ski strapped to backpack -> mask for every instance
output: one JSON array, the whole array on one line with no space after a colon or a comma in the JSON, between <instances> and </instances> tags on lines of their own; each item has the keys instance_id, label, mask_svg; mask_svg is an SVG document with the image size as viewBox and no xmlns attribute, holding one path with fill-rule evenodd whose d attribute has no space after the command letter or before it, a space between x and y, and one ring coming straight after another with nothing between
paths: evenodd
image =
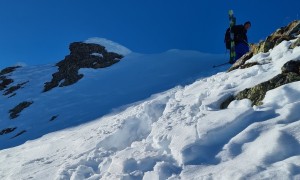
<instances>
[{"instance_id":1,"label":"ski strapped to backpack","mask_svg":"<svg viewBox=\"0 0 300 180\"><path fill-rule=\"evenodd\" d=\"M232 29L234 25L235 27L236 22L236 18L234 17L233 10L229 10L229 14L230 28L230 58L229 63L232 63L230 64L234 63L236 55L235 50L234 35L233 31Z\"/></svg>"}]
</instances>

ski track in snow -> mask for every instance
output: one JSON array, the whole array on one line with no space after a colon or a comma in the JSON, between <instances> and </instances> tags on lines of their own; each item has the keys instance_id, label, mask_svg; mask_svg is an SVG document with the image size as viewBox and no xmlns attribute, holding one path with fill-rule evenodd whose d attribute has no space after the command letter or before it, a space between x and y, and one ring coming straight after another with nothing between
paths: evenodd
<instances>
[{"instance_id":1,"label":"ski track in snow","mask_svg":"<svg viewBox=\"0 0 300 180\"><path fill-rule=\"evenodd\" d=\"M220 110L220 105L227 97L242 90L270 79L281 72L280 68L286 62L300 57L300 46L292 50L288 49L289 43L285 41L268 53L261 53L253 57L250 61L259 61L262 65L233 71L228 73L222 72L207 78L200 79L190 85L183 87L179 86L165 92L154 95L146 100L138 103L117 114L111 114L84 125L46 135L39 139L27 142L20 146L0 151L0 162L10 162L9 164L0 166L0 179L44 179L75 180L86 179L90 180L103 179L141 179L145 180L162 179L176 180L183 179L300 179L300 113L299 82L291 83L272 90L267 93L262 106L251 106L251 102L246 99L232 102L227 109Z\"/></svg>"}]
</instances>

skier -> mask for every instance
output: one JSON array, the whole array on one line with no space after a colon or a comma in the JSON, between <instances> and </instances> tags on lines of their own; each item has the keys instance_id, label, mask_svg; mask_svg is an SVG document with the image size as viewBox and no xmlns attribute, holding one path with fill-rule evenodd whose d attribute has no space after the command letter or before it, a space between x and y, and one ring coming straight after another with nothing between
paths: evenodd
<instances>
[{"instance_id":1,"label":"skier","mask_svg":"<svg viewBox=\"0 0 300 180\"><path fill-rule=\"evenodd\" d=\"M249 52L249 46L248 42L247 33L248 29L251 27L251 23L252 22L248 21L243 24L245 25L237 25L232 27L232 30L234 34L235 50L236 55L235 57L235 61L239 59L241 57L248 52Z\"/></svg>"},{"instance_id":2,"label":"skier","mask_svg":"<svg viewBox=\"0 0 300 180\"><path fill-rule=\"evenodd\" d=\"M244 25L235 25L236 21L236 19L233 14L233 10L229 10L229 15L230 27L226 30L224 40L226 49L230 49L230 59L228 63L224 63L219 65L215 65L212 67L217 67L222 66L228 64L232 64L234 63L245 54L250 50L248 42L247 33L248 29L252 26L250 21L245 22Z\"/></svg>"}]
</instances>

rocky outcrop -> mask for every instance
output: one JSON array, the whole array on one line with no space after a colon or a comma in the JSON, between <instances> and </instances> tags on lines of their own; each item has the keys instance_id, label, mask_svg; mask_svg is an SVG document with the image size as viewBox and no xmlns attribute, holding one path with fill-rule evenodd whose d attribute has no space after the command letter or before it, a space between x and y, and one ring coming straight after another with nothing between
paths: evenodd
<instances>
[{"instance_id":1,"label":"rocky outcrop","mask_svg":"<svg viewBox=\"0 0 300 180\"><path fill-rule=\"evenodd\" d=\"M15 107L13 109L9 110L10 115L10 119L14 119L18 117L20 112L24 110L24 109L28 107L33 103L32 101L30 102L25 101L19 104Z\"/></svg>"},{"instance_id":2,"label":"rocky outcrop","mask_svg":"<svg viewBox=\"0 0 300 180\"><path fill-rule=\"evenodd\" d=\"M11 138L12 139L17 137L21 135L26 132L28 131L25 130L23 130L21 131Z\"/></svg>"},{"instance_id":3,"label":"rocky outcrop","mask_svg":"<svg viewBox=\"0 0 300 180\"><path fill-rule=\"evenodd\" d=\"M23 88L25 84L26 84L30 81L25 81L27 82L20 83L5 90L4 94L2 95L6 95L4 96L9 95L11 94L10 98L11 97L15 95L17 94L13 92L17 91L19 89Z\"/></svg>"},{"instance_id":4,"label":"rocky outcrop","mask_svg":"<svg viewBox=\"0 0 300 180\"><path fill-rule=\"evenodd\" d=\"M70 53L69 55L65 57L65 59L57 63L58 69L59 71L51 75L53 77L50 82L46 82L44 88L44 92L51 90L52 88L59 87L67 86L71 85L75 83L83 77L83 74L78 74L79 68L95 68L93 69L104 68L110 66L120 61L123 57L122 55L112 52L107 52L104 46L96 44L91 44L79 42L75 42L69 45Z\"/></svg>"},{"instance_id":5,"label":"rocky outcrop","mask_svg":"<svg viewBox=\"0 0 300 180\"><path fill-rule=\"evenodd\" d=\"M22 67L20 66L16 66L12 67L8 67L0 71L0 76L2 76L8 74L12 72L18 68Z\"/></svg>"},{"instance_id":6,"label":"rocky outcrop","mask_svg":"<svg viewBox=\"0 0 300 180\"><path fill-rule=\"evenodd\" d=\"M261 101L263 100L267 91L271 90L291 82L300 81L300 77L298 73L290 72L286 73L280 74L270 80L260 84L251 88L246 89L239 93L237 95L235 99L237 100L241 100L242 99L247 98L251 100L253 105L261 105L262 103Z\"/></svg>"},{"instance_id":7,"label":"rocky outcrop","mask_svg":"<svg viewBox=\"0 0 300 180\"><path fill-rule=\"evenodd\" d=\"M8 74L13 72L16 69L20 67L21 66L17 66L13 67L8 67L0 71L0 91L1 91L8 87L8 85L9 85L14 82L14 80L9 78L10 77L7 77Z\"/></svg>"},{"instance_id":8,"label":"rocky outcrop","mask_svg":"<svg viewBox=\"0 0 300 180\"><path fill-rule=\"evenodd\" d=\"M0 135L4 135L12 132L17 128L15 127L13 128L7 128L0 131Z\"/></svg>"},{"instance_id":9,"label":"rocky outcrop","mask_svg":"<svg viewBox=\"0 0 300 180\"><path fill-rule=\"evenodd\" d=\"M259 53L260 52L267 52L274 47L282 42L282 41L287 40L287 41L290 40L295 39L300 33L300 22L299 20L291 22L289 25L285 26L287 27L282 27L274 32L274 33L267 37L265 41L260 42L260 43L253 46L252 48L252 52L255 54Z\"/></svg>"},{"instance_id":10,"label":"rocky outcrop","mask_svg":"<svg viewBox=\"0 0 300 180\"><path fill-rule=\"evenodd\" d=\"M300 59L296 59L288 62L283 65L282 69L282 73L276 76L268 81L262 83L251 88L248 88L240 92L235 96L230 96L221 104L220 108L224 109L229 105L231 101L236 100L240 100L246 98L250 99L254 105L261 105L266 93L268 91L283 85L291 82L300 81ZM252 46L251 51L239 59L228 71L231 71L235 69L241 68L247 68L256 65L260 65L258 62L245 63L250 59L256 54L260 52L267 52L283 41L286 40L296 40L291 44L290 48L294 48L300 45L300 20L292 22L288 25L277 30L272 34L266 38L266 40Z\"/></svg>"},{"instance_id":11,"label":"rocky outcrop","mask_svg":"<svg viewBox=\"0 0 300 180\"><path fill-rule=\"evenodd\" d=\"M240 92L235 96L231 96L224 101L221 105L220 108L222 109L227 108L231 101L244 99L246 98L251 100L252 101L252 105L261 105L262 103L261 101L263 100L267 92L268 91L276 88L291 82L300 81L300 59L298 60L292 60L284 64L282 68L281 69L282 73L267 81L257 85L251 88L248 88Z\"/></svg>"},{"instance_id":12,"label":"rocky outcrop","mask_svg":"<svg viewBox=\"0 0 300 180\"><path fill-rule=\"evenodd\" d=\"M49 121L53 121L59 116L57 115L54 116L53 115Z\"/></svg>"},{"instance_id":13,"label":"rocky outcrop","mask_svg":"<svg viewBox=\"0 0 300 180\"><path fill-rule=\"evenodd\" d=\"M240 68L245 64L247 60L249 60L252 56L261 52L267 52L283 41L286 40L290 40L298 38L291 46L291 48L293 48L300 45L300 36L299 38L300 32L300 20L297 20L292 22L288 25L277 30L263 41L257 44L252 45L251 50L251 51L239 59L228 71L232 71L232 70ZM255 63L257 64L250 64L253 65L259 65L259 63ZM248 67L252 67L249 64Z\"/></svg>"},{"instance_id":14,"label":"rocky outcrop","mask_svg":"<svg viewBox=\"0 0 300 180\"><path fill-rule=\"evenodd\" d=\"M293 44L292 42L291 48L293 49L298 46L300 46L300 38L298 38Z\"/></svg>"},{"instance_id":15,"label":"rocky outcrop","mask_svg":"<svg viewBox=\"0 0 300 180\"><path fill-rule=\"evenodd\" d=\"M0 91L1 91L7 88L8 86L9 85L14 82L14 80L6 77L4 76L0 76L0 82L1 80L0 87Z\"/></svg>"}]
</instances>

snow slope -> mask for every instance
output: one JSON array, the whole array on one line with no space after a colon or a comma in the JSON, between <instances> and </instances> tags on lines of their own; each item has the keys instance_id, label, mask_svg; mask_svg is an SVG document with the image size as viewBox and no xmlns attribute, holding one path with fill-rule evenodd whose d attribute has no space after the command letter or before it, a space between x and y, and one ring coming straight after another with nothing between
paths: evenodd
<instances>
[{"instance_id":1,"label":"snow slope","mask_svg":"<svg viewBox=\"0 0 300 180\"><path fill-rule=\"evenodd\" d=\"M0 179L70 179L74 180L85 179L141 179L145 180L166 179L172 180L179 179L300 179L300 113L300 82L291 83L269 91L263 101L263 105L252 107L250 101L246 99L232 102L227 109L220 110L219 106L226 97L270 79L281 72L280 68L287 61L300 58L300 47L289 49L290 42L285 41L267 53L261 53L254 56L250 61L257 61L265 64L244 69L239 69L228 73L222 72L206 78L201 78L189 85L183 86L177 86L164 92L154 95L143 101L136 103L117 113L112 113L88 123L72 128L48 134L40 138L16 147L0 151ZM97 72L89 70L83 70L91 79ZM121 64L112 68L120 68Z\"/></svg>"},{"instance_id":2,"label":"snow slope","mask_svg":"<svg viewBox=\"0 0 300 180\"><path fill-rule=\"evenodd\" d=\"M211 70L213 65L222 62L226 56L222 55L218 55L206 54L194 51L173 50L159 54L153 54L149 55L134 53L122 46L118 44L108 40L100 38L91 38L85 42L92 43L103 43L109 47L109 50L127 55L119 62L110 67L102 69L80 69L80 74L84 74L83 78L75 84L61 88L55 88L48 92L42 93L45 82L49 82L52 78L52 74L57 71L57 66L49 65L30 67L23 67L17 69L8 76L15 80L11 86L23 83L29 81L24 87L16 91L17 95L12 97L4 96L0 96L0 130L7 128L17 128L14 132L0 136L0 149L12 147L24 143L25 141L35 139L45 134L91 121L113 111L118 111L125 108L124 106L147 98L156 93L164 91L178 85L184 85L192 82L198 78L214 74ZM24 109L16 119L10 119L8 112L23 101L34 102L28 108ZM14 138L13 137L25 131L22 135ZM202 65L207 63L207 67ZM214 69L215 72L220 69Z\"/></svg>"}]
</instances>

